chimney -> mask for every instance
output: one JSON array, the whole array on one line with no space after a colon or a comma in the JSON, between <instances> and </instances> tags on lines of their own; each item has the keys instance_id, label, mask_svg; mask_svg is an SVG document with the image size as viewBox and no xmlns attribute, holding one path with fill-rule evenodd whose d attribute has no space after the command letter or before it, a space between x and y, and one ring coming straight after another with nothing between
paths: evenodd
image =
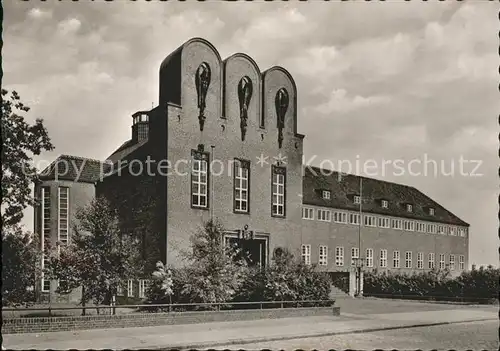
<instances>
[{"instance_id":1,"label":"chimney","mask_svg":"<svg viewBox=\"0 0 500 351\"><path fill-rule=\"evenodd\" d=\"M143 111L139 111L132 115L133 119L132 132L132 139L134 143L137 143L148 139L149 135L149 117L148 113Z\"/></svg>"}]
</instances>

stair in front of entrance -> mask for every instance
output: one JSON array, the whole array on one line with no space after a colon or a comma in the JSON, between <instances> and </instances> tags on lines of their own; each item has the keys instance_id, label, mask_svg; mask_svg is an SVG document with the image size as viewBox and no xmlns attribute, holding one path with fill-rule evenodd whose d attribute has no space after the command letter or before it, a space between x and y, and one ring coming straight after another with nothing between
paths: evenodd
<instances>
[{"instance_id":1,"label":"stair in front of entrance","mask_svg":"<svg viewBox=\"0 0 500 351\"><path fill-rule=\"evenodd\" d=\"M331 285L331 291L329 295L329 297L333 299L343 297L352 298L351 296L337 287L333 285Z\"/></svg>"}]
</instances>

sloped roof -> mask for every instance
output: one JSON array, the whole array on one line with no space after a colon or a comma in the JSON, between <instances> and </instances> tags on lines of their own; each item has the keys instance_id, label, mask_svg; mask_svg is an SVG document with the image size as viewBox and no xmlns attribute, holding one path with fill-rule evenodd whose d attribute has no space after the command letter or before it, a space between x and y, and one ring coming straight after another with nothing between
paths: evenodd
<instances>
[{"instance_id":1,"label":"sloped roof","mask_svg":"<svg viewBox=\"0 0 500 351\"><path fill-rule=\"evenodd\" d=\"M146 139L136 143L132 140L129 140L121 145L118 149L113 152L107 159L113 163L115 163L120 160L125 158L128 155L142 146L148 142L148 140Z\"/></svg>"},{"instance_id":2,"label":"sloped roof","mask_svg":"<svg viewBox=\"0 0 500 351\"><path fill-rule=\"evenodd\" d=\"M363 212L399 217L464 226L470 225L462 220L439 204L415 188L410 186L364 177L332 171L315 167L305 166L303 181L303 204L358 211L360 205L354 204L352 195L359 195L360 178L362 178L362 195L363 199L362 208ZM329 190L331 194L330 199L322 199L321 190ZM388 208L382 208L379 202L383 199L388 201ZM405 204L412 204L412 212L407 212ZM434 208L434 215L428 214L428 208Z\"/></svg>"},{"instance_id":3,"label":"sloped roof","mask_svg":"<svg viewBox=\"0 0 500 351\"><path fill-rule=\"evenodd\" d=\"M98 160L68 155L60 155L57 159L52 162L49 166L42 171L39 175L40 180L65 180L88 183L95 183L100 177L102 173L109 167L103 162Z\"/></svg>"}]
</instances>

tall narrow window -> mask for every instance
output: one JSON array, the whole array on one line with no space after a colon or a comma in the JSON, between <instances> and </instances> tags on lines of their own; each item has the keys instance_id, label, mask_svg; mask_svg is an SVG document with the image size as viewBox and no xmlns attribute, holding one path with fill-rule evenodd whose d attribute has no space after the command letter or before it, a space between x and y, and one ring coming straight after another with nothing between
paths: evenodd
<instances>
[{"instance_id":1,"label":"tall narrow window","mask_svg":"<svg viewBox=\"0 0 500 351\"><path fill-rule=\"evenodd\" d=\"M311 263L311 245L307 245L303 244L302 247L302 253L301 251L302 257L302 262L307 265L310 265Z\"/></svg>"},{"instance_id":2,"label":"tall narrow window","mask_svg":"<svg viewBox=\"0 0 500 351\"><path fill-rule=\"evenodd\" d=\"M50 280L44 278L44 270L48 264L48 247L51 240L51 228L50 224L51 220L51 213L50 209L51 205L50 196L50 187L42 187L41 190L42 205L41 212L41 243L42 259L41 288L42 292L48 292L50 289Z\"/></svg>"},{"instance_id":3,"label":"tall narrow window","mask_svg":"<svg viewBox=\"0 0 500 351\"><path fill-rule=\"evenodd\" d=\"M407 251L405 254L405 268L409 269L412 268L412 253L411 251Z\"/></svg>"},{"instance_id":4,"label":"tall narrow window","mask_svg":"<svg viewBox=\"0 0 500 351\"><path fill-rule=\"evenodd\" d=\"M336 247L336 252L335 250L336 255L335 256L335 260L336 266L343 266L344 264L344 248L342 247Z\"/></svg>"},{"instance_id":5,"label":"tall narrow window","mask_svg":"<svg viewBox=\"0 0 500 351\"><path fill-rule=\"evenodd\" d=\"M209 157L207 153L198 152L193 150L192 153L192 162L191 185L191 201L192 207L201 208L209 208L208 199L209 192L208 189L208 184L209 179L208 164Z\"/></svg>"},{"instance_id":6,"label":"tall narrow window","mask_svg":"<svg viewBox=\"0 0 500 351\"><path fill-rule=\"evenodd\" d=\"M459 270L465 270L465 256L463 255L459 255Z\"/></svg>"},{"instance_id":7,"label":"tall narrow window","mask_svg":"<svg viewBox=\"0 0 500 351\"><path fill-rule=\"evenodd\" d=\"M400 252L398 251L394 251L393 254L393 268L400 268Z\"/></svg>"},{"instance_id":8,"label":"tall narrow window","mask_svg":"<svg viewBox=\"0 0 500 351\"><path fill-rule=\"evenodd\" d=\"M381 251L380 249L380 267L382 268L386 268L387 266L387 251L386 249L382 249Z\"/></svg>"},{"instance_id":9,"label":"tall narrow window","mask_svg":"<svg viewBox=\"0 0 500 351\"><path fill-rule=\"evenodd\" d=\"M373 249L367 249L366 252L366 266L370 268L373 267Z\"/></svg>"},{"instance_id":10,"label":"tall narrow window","mask_svg":"<svg viewBox=\"0 0 500 351\"><path fill-rule=\"evenodd\" d=\"M429 253L428 256L428 269L434 269L435 265L435 254L433 253Z\"/></svg>"},{"instance_id":11,"label":"tall narrow window","mask_svg":"<svg viewBox=\"0 0 500 351\"><path fill-rule=\"evenodd\" d=\"M133 280L131 279L130 278L127 282L127 297L132 297L133 295Z\"/></svg>"},{"instance_id":12,"label":"tall narrow window","mask_svg":"<svg viewBox=\"0 0 500 351\"><path fill-rule=\"evenodd\" d=\"M445 269L445 254L440 254L439 257L439 269Z\"/></svg>"},{"instance_id":13,"label":"tall narrow window","mask_svg":"<svg viewBox=\"0 0 500 351\"><path fill-rule=\"evenodd\" d=\"M234 211L241 213L249 213L249 191L250 183L250 162L243 160L235 160L234 167Z\"/></svg>"},{"instance_id":14,"label":"tall narrow window","mask_svg":"<svg viewBox=\"0 0 500 351\"><path fill-rule=\"evenodd\" d=\"M349 223L352 224L359 225L360 223L360 215L357 213L350 213L349 216Z\"/></svg>"},{"instance_id":15,"label":"tall narrow window","mask_svg":"<svg viewBox=\"0 0 500 351\"><path fill-rule=\"evenodd\" d=\"M424 253L420 252L418 252L417 255L417 269L423 269Z\"/></svg>"},{"instance_id":16,"label":"tall narrow window","mask_svg":"<svg viewBox=\"0 0 500 351\"><path fill-rule=\"evenodd\" d=\"M359 258L359 248L355 247L351 248L351 266L356 266L356 263Z\"/></svg>"},{"instance_id":17,"label":"tall narrow window","mask_svg":"<svg viewBox=\"0 0 500 351\"><path fill-rule=\"evenodd\" d=\"M324 245L320 245L319 248L319 265L323 266L327 266L328 262L328 247Z\"/></svg>"},{"instance_id":18,"label":"tall narrow window","mask_svg":"<svg viewBox=\"0 0 500 351\"><path fill-rule=\"evenodd\" d=\"M149 285L149 281L144 279L140 279L139 282L139 298L145 298L146 296L147 290Z\"/></svg>"},{"instance_id":19,"label":"tall narrow window","mask_svg":"<svg viewBox=\"0 0 500 351\"><path fill-rule=\"evenodd\" d=\"M58 208L58 240L62 245L67 244L68 240L69 224L68 218L69 208L69 188L65 187L59 187L58 192L58 203L59 201Z\"/></svg>"},{"instance_id":20,"label":"tall narrow window","mask_svg":"<svg viewBox=\"0 0 500 351\"><path fill-rule=\"evenodd\" d=\"M456 270L455 269L455 255L451 254L450 255L449 259L449 263L450 271Z\"/></svg>"},{"instance_id":21,"label":"tall narrow window","mask_svg":"<svg viewBox=\"0 0 500 351\"><path fill-rule=\"evenodd\" d=\"M285 204L286 198L286 169L282 167L272 166L272 215L284 217L286 212Z\"/></svg>"}]
</instances>

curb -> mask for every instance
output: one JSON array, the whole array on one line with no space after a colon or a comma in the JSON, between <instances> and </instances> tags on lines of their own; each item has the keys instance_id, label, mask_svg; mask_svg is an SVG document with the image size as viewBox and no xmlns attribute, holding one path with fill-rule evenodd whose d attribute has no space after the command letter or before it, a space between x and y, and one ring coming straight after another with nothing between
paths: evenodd
<instances>
[{"instance_id":1,"label":"curb","mask_svg":"<svg viewBox=\"0 0 500 351\"><path fill-rule=\"evenodd\" d=\"M467 323L485 321L493 321L498 319L492 318L482 318L473 320L446 322L423 323L398 326L378 327L347 331L335 332L327 332L312 334L285 336L266 337L247 339L233 339L225 341L202 343L196 343L177 346L173 347L165 346L161 347L157 346L152 346L146 347L146 349L157 350L181 350L204 349L221 346L232 345L240 345L256 343L269 342L284 340L288 340L312 338L330 336L350 334L355 334L372 332L388 330L392 330L423 327L446 325L452 324ZM144 347L139 348L144 350Z\"/></svg>"}]
</instances>

